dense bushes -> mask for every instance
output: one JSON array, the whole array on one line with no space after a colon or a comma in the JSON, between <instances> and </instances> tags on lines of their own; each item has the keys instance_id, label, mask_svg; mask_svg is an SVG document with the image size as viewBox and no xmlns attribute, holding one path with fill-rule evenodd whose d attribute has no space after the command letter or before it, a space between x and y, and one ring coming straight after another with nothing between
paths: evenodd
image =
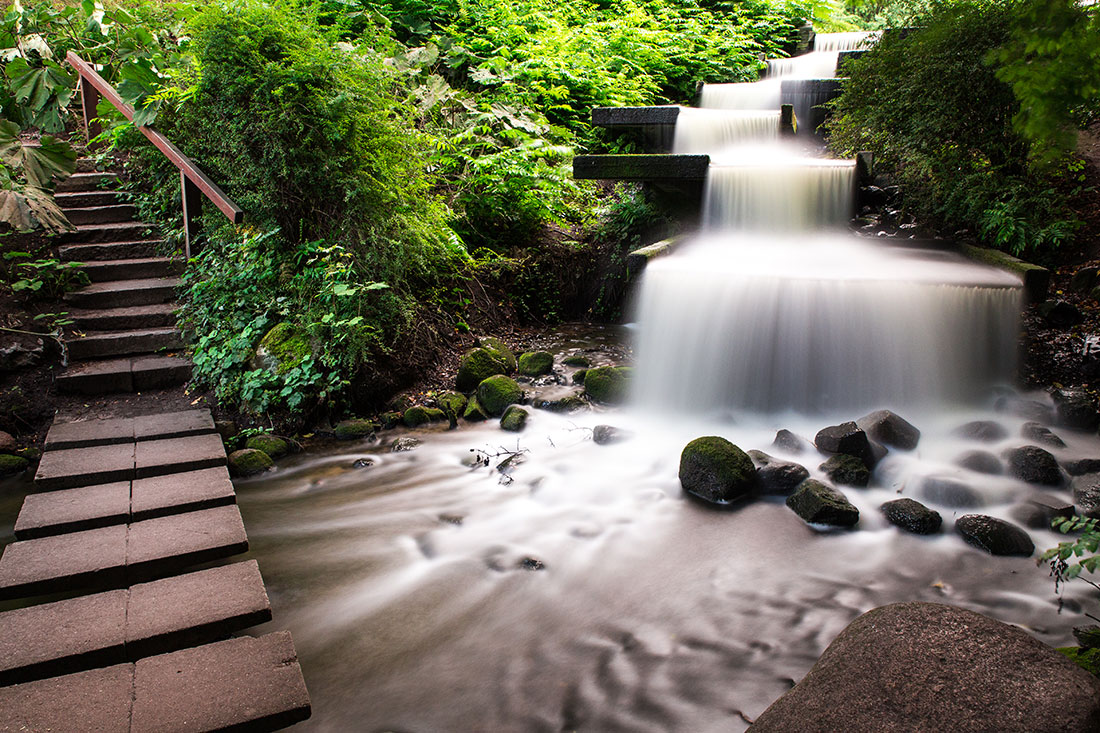
<instances>
[{"instance_id":1,"label":"dense bushes","mask_svg":"<svg viewBox=\"0 0 1100 733\"><path fill-rule=\"evenodd\" d=\"M1037 254L1070 240L1077 224L1065 201L1074 186L1079 166L1063 153L1041 156L1054 164L1035 165L1033 151L1048 144L1049 138L1024 135L1019 120L1021 105L1015 90L999 77L1011 76L996 60L1009 61L1000 50L1021 34L1021 3L999 3L972 0L950 4L935 4L919 29L906 35L889 33L871 52L848 67L851 78L838 102L830 128L832 147L845 155L860 149L875 151L884 167L892 171L906 191L906 206L917 214L949 226L968 228L988 243L1013 252Z\"/></svg>"}]
</instances>

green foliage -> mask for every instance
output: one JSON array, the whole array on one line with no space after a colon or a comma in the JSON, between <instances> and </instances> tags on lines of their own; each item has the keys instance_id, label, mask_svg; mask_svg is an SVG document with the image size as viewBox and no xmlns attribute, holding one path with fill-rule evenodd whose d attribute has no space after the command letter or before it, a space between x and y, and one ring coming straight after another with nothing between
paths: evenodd
<instances>
[{"instance_id":1,"label":"green foliage","mask_svg":"<svg viewBox=\"0 0 1100 733\"><path fill-rule=\"evenodd\" d=\"M52 231L65 231L72 227L54 200L53 192L57 184L68 177L75 169L76 154L69 144L47 135L42 136L38 146L25 146L20 138L20 126L0 117L0 221L19 231L29 231L39 227Z\"/></svg>"},{"instance_id":2,"label":"green foliage","mask_svg":"<svg viewBox=\"0 0 1100 733\"><path fill-rule=\"evenodd\" d=\"M1056 517L1052 522L1052 527L1064 534L1079 532L1078 536L1071 541L1060 542L1056 547L1048 549L1040 555L1039 562L1050 562L1051 576L1055 578L1056 589L1067 580L1079 577L1082 571L1095 572L1100 565L1100 530L1097 519L1075 516L1070 518ZM1068 562L1074 558L1074 563Z\"/></svg>"},{"instance_id":3,"label":"green foliage","mask_svg":"<svg viewBox=\"0 0 1100 733\"><path fill-rule=\"evenodd\" d=\"M986 242L1017 254L1037 253L1070 240L1078 224L1066 205L1066 195L1073 185L1068 167L1040 172L1027 164L1032 147L1012 123L1022 108L1011 87L998 78L998 71L984 63L991 53L1008 42L1018 19L1013 5L969 0L948 5L936 3L921 28L907 35L891 34L848 68L850 78L835 106L836 114L830 123L831 147L840 154L850 155L859 150L874 150L881 167L892 172L904 189L906 206L920 217L979 233Z\"/></svg>"},{"instance_id":4,"label":"green foliage","mask_svg":"<svg viewBox=\"0 0 1100 733\"><path fill-rule=\"evenodd\" d=\"M52 257L35 259L30 252L12 251L2 255L5 265L6 274L5 281L13 293L21 293L49 300L59 299L63 294L89 283L88 277L79 269L83 263L69 262L62 262Z\"/></svg>"}]
</instances>

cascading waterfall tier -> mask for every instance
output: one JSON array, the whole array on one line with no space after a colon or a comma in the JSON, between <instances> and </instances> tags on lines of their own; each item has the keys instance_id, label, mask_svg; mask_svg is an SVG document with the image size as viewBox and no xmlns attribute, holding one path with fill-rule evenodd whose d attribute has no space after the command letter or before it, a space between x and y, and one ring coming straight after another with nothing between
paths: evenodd
<instances>
[{"instance_id":1,"label":"cascading waterfall tier","mask_svg":"<svg viewBox=\"0 0 1100 733\"><path fill-rule=\"evenodd\" d=\"M777 110L756 110L736 111L690 108L679 109L672 152L679 154L705 154L750 141L764 141L777 139L779 135L779 115Z\"/></svg>"}]
</instances>

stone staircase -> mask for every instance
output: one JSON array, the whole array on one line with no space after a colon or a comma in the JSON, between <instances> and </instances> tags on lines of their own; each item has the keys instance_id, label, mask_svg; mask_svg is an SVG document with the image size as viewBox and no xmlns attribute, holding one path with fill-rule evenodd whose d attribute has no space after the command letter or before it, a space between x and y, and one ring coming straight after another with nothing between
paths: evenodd
<instances>
[{"instance_id":1,"label":"stone staircase","mask_svg":"<svg viewBox=\"0 0 1100 733\"><path fill-rule=\"evenodd\" d=\"M191 376L191 362L173 353L184 346L175 324L175 297L184 263L181 258L159 256L167 244L156 237L153 226L136 220L136 208L124 202L113 187L117 181L116 173L96 171L92 159L80 159L77 172L58 187L56 200L77 230L61 236L60 256L63 261L81 263L92 284L66 295L76 334L65 342L71 364L57 377L60 392L91 395L159 389L185 383Z\"/></svg>"}]
</instances>

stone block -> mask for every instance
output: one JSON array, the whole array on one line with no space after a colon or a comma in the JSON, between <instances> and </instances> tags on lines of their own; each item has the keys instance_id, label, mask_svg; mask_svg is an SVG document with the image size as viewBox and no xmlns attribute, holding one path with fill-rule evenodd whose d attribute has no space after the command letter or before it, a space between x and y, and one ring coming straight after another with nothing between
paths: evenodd
<instances>
[{"instance_id":1,"label":"stone block","mask_svg":"<svg viewBox=\"0 0 1100 733\"><path fill-rule=\"evenodd\" d=\"M228 471L224 466L140 479L131 482L130 511L133 522L163 516L236 503L236 496Z\"/></svg>"},{"instance_id":2,"label":"stone block","mask_svg":"<svg viewBox=\"0 0 1100 733\"><path fill-rule=\"evenodd\" d=\"M0 688L0 733L61 731L117 733L132 730L130 724L134 664L123 664Z\"/></svg>"},{"instance_id":3,"label":"stone block","mask_svg":"<svg viewBox=\"0 0 1100 733\"><path fill-rule=\"evenodd\" d=\"M576 156L573 161L573 175L577 179L651 181L704 181L710 164L710 159L708 155L653 154L655 155L588 155Z\"/></svg>"},{"instance_id":4,"label":"stone block","mask_svg":"<svg viewBox=\"0 0 1100 733\"><path fill-rule=\"evenodd\" d=\"M134 435L133 418L112 418L108 419L92 420L63 423L54 422L47 435L44 446L46 451L125 443L133 441Z\"/></svg>"},{"instance_id":5,"label":"stone block","mask_svg":"<svg viewBox=\"0 0 1100 733\"><path fill-rule=\"evenodd\" d=\"M215 432L213 420L208 408L184 411L140 416L133 418L134 430L134 436L137 441L184 437Z\"/></svg>"},{"instance_id":6,"label":"stone block","mask_svg":"<svg viewBox=\"0 0 1100 733\"><path fill-rule=\"evenodd\" d=\"M126 523L130 515L130 482L124 481L27 495L16 521L14 533L17 540L24 540Z\"/></svg>"},{"instance_id":7,"label":"stone block","mask_svg":"<svg viewBox=\"0 0 1100 733\"><path fill-rule=\"evenodd\" d=\"M36 487L41 490L52 490L129 480L134 477L135 454L133 442L114 445L104 445L82 448L48 451L42 457L35 478Z\"/></svg>"},{"instance_id":8,"label":"stone block","mask_svg":"<svg viewBox=\"0 0 1100 733\"><path fill-rule=\"evenodd\" d=\"M234 505L208 509L136 522L130 525L127 552L127 575L131 582L156 577L191 565L231 556L248 550L248 541L238 508Z\"/></svg>"},{"instance_id":9,"label":"stone block","mask_svg":"<svg viewBox=\"0 0 1100 733\"><path fill-rule=\"evenodd\" d=\"M122 525L108 527L16 542L8 545L0 558L0 599L23 597L58 591L66 591L86 587L118 587L124 580L127 551L127 527Z\"/></svg>"},{"instance_id":10,"label":"stone block","mask_svg":"<svg viewBox=\"0 0 1100 733\"><path fill-rule=\"evenodd\" d=\"M137 442L135 452L136 478L144 478L226 465L226 455L220 436L215 433L202 435Z\"/></svg>"}]
</instances>

